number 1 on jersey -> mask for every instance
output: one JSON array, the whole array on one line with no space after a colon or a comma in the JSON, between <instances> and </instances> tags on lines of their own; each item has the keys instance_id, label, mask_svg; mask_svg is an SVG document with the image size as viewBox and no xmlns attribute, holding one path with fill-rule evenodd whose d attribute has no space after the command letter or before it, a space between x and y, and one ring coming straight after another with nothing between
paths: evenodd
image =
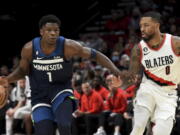
<instances>
[{"instance_id":1,"label":"number 1 on jersey","mask_svg":"<svg viewBox=\"0 0 180 135\"><path fill-rule=\"evenodd\" d=\"M52 83L52 76L51 72L47 72L48 78L50 83L51 81Z\"/></svg>"}]
</instances>

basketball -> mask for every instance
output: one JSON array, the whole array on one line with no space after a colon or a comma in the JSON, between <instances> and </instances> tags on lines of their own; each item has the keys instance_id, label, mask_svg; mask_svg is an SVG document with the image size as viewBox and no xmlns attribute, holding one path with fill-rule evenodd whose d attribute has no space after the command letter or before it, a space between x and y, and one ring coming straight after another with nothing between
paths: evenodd
<instances>
[{"instance_id":1,"label":"basketball","mask_svg":"<svg viewBox=\"0 0 180 135\"><path fill-rule=\"evenodd\" d=\"M0 86L0 109L3 108L7 101L8 97L8 93L6 89L1 85Z\"/></svg>"}]
</instances>

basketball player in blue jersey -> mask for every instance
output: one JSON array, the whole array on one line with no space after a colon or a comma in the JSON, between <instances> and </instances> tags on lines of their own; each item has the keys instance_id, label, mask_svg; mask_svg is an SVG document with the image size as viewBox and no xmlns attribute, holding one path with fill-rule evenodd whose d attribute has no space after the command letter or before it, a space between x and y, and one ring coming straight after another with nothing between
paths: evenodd
<instances>
[{"instance_id":1,"label":"basketball player in blue jersey","mask_svg":"<svg viewBox=\"0 0 180 135\"><path fill-rule=\"evenodd\" d=\"M133 75L139 75L140 72L143 71L142 81L136 95L134 102L134 122L133 129L130 135L143 135L147 122L150 120L155 123L153 129L153 135L170 135L172 129L175 116L175 111L177 104L177 93L176 89L179 82L180 84L180 38L166 33L161 33L160 30L161 15L159 13L151 11L146 13L141 17L140 22L140 28L142 36L142 40L133 48L132 52L130 65L129 70Z\"/></svg>"},{"instance_id":2,"label":"basketball player in blue jersey","mask_svg":"<svg viewBox=\"0 0 180 135\"><path fill-rule=\"evenodd\" d=\"M56 122L61 135L71 135L71 125L72 113L74 110L75 104L73 98L73 92L71 86L72 68L71 57L78 56L82 58L93 59L103 66L110 69L114 74L118 75L121 73L110 60L106 56L99 52L93 49L87 48L82 46L77 42L73 40L64 38L65 37L60 36L60 28L61 22L56 16L52 15L48 15L42 17L39 22L40 34L41 36L35 38L31 41L25 44L21 52L21 58L20 63L16 70L6 77L0 77L0 84L3 85L14 82L18 80L26 75L28 75L30 79L30 84L32 92L32 116L34 121L35 131L35 135L53 135L54 131L54 122Z\"/></svg>"}]
</instances>

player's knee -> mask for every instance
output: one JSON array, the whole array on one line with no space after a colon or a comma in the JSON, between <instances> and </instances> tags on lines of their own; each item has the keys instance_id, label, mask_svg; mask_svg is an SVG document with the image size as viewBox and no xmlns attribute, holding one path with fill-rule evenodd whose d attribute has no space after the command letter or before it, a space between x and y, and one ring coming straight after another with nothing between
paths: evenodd
<instances>
[{"instance_id":1,"label":"player's knee","mask_svg":"<svg viewBox=\"0 0 180 135\"><path fill-rule=\"evenodd\" d=\"M145 123L138 122L134 123L134 128L139 129L140 129L144 130L146 125L146 123Z\"/></svg>"},{"instance_id":2,"label":"player's knee","mask_svg":"<svg viewBox=\"0 0 180 135\"><path fill-rule=\"evenodd\" d=\"M140 119L135 121L133 129L139 133L143 132L141 133L143 133L147 124L147 119Z\"/></svg>"}]
</instances>

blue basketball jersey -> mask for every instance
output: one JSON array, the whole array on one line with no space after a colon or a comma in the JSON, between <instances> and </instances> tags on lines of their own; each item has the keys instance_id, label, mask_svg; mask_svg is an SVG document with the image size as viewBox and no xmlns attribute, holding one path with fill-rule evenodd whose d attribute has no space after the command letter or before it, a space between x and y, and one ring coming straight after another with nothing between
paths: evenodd
<instances>
[{"instance_id":1,"label":"blue basketball jersey","mask_svg":"<svg viewBox=\"0 0 180 135\"><path fill-rule=\"evenodd\" d=\"M32 92L32 105L39 103L50 103L56 95L60 92L65 89L71 89L72 66L72 61L67 61L64 57L64 44L65 38L61 36L60 36L57 41L56 45L56 49L49 55L48 56L43 53L41 49L41 38L37 37L33 39L33 50L31 66L29 76L30 80L30 84Z\"/></svg>"}]
</instances>

